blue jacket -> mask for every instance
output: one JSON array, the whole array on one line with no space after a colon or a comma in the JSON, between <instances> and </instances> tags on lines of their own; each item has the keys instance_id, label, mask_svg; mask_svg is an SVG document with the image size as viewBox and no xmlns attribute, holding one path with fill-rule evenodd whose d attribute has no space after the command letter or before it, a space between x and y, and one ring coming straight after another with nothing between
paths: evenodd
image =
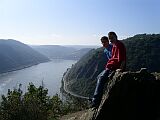
<instances>
[{"instance_id":1,"label":"blue jacket","mask_svg":"<svg viewBox=\"0 0 160 120\"><path fill-rule=\"evenodd\" d=\"M107 60L107 61L111 58L112 54L112 45L110 43L108 47L104 49L104 53Z\"/></svg>"}]
</instances>

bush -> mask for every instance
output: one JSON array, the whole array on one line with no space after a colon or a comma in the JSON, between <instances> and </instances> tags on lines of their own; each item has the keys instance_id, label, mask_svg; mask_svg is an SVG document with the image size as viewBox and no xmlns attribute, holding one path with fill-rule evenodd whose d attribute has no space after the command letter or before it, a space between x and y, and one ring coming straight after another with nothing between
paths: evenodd
<instances>
[{"instance_id":1,"label":"bush","mask_svg":"<svg viewBox=\"0 0 160 120\"><path fill-rule=\"evenodd\" d=\"M2 98L0 106L0 120L55 120L59 117L72 111L73 107L70 107L73 105L74 107L73 103L67 102L63 103L58 94L57 94L52 97L48 96L48 90L43 87L44 86L35 87L31 82L28 87L28 91L27 92L23 94L23 91L22 91L19 86L19 89L15 89L12 91L8 90L8 92L6 96L2 94Z\"/></svg>"}]
</instances>

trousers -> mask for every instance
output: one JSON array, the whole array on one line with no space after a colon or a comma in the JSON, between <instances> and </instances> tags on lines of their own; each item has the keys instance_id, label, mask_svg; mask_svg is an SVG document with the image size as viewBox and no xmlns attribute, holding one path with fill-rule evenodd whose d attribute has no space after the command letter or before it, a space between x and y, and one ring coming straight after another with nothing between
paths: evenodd
<instances>
[{"instance_id":1,"label":"trousers","mask_svg":"<svg viewBox=\"0 0 160 120\"><path fill-rule=\"evenodd\" d=\"M92 103L94 107L98 107L101 101L103 93L103 91L105 84L108 80L108 77L111 72L111 70L107 69L105 70L104 70L98 75L97 80L96 89L95 87L94 95L92 99Z\"/></svg>"}]
</instances>

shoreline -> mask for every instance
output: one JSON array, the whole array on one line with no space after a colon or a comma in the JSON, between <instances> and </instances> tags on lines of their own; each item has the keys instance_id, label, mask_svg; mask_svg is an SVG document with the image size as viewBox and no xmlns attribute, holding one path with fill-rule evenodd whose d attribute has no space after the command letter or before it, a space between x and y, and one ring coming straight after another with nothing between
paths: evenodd
<instances>
[{"instance_id":1,"label":"shoreline","mask_svg":"<svg viewBox=\"0 0 160 120\"><path fill-rule=\"evenodd\" d=\"M69 91L66 84L68 84L64 81L66 81L66 77L68 73L71 68L68 68L66 72L64 74L62 78L62 88L64 91L65 92L68 94L73 96L76 97L83 99L89 99L89 97L82 96L75 93L71 91Z\"/></svg>"},{"instance_id":2,"label":"shoreline","mask_svg":"<svg viewBox=\"0 0 160 120\"><path fill-rule=\"evenodd\" d=\"M5 72L0 72L0 76L2 76L12 72L20 70L31 67L37 65L41 63L45 63L51 61L51 60L47 61L37 63L24 66L23 66L9 70Z\"/></svg>"}]
</instances>

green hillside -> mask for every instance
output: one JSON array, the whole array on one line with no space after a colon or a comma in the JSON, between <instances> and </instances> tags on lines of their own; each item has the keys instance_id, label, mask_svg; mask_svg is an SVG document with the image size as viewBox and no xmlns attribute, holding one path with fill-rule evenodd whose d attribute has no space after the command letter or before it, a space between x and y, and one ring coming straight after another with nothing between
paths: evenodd
<instances>
[{"instance_id":1,"label":"green hillside","mask_svg":"<svg viewBox=\"0 0 160 120\"><path fill-rule=\"evenodd\" d=\"M20 69L37 64L44 62L46 62L50 60L45 56L36 51L27 45L15 40L9 39L8 40L0 39L0 73L3 73L11 71Z\"/></svg>"},{"instance_id":2,"label":"green hillside","mask_svg":"<svg viewBox=\"0 0 160 120\"><path fill-rule=\"evenodd\" d=\"M138 70L142 67L146 67L150 72L160 72L160 53L159 55L160 47L160 34L139 34L124 40L125 46L126 44L127 52L127 69L130 70L134 70L132 71Z\"/></svg>"},{"instance_id":3,"label":"green hillside","mask_svg":"<svg viewBox=\"0 0 160 120\"><path fill-rule=\"evenodd\" d=\"M95 49L90 50L87 54L86 54L73 66L72 67L66 77L66 82L68 82L69 83L68 88L70 90L81 95L85 94L86 95L90 94L90 92L94 90L95 82L96 82L95 79L98 74L104 69L104 66L106 63L104 55L101 53L103 53L103 49L102 48Z\"/></svg>"}]
</instances>

